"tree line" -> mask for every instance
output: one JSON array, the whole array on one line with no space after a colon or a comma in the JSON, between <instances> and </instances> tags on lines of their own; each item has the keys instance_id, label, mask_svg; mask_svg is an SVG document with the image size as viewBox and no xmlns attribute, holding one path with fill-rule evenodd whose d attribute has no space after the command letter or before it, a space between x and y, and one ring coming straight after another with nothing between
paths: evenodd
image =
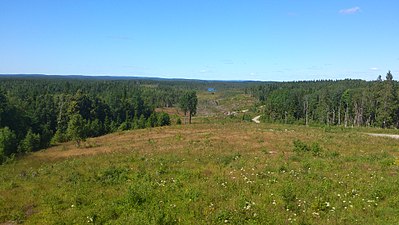
<instances>
[{"instance_id":1,"label":"tree line","mask_svg":"<svg viewBox=\"0 0 399 225\"><path fill-rule=\"evenodd\" d=\"M0 163L4 161L10 156L14 154L38 150L49 146L54 143L63 142L73 140L79 145L81 141L88 137L95 137L116 131L170 125L170 118L167 113L154 111L158 107L171 107L179 103L182 95L186 92L179 89L165 86L160 86L155 83L144 85L135 80L113 80L53 78L14 78L0 78Z\"/></svg>"},{"instance_id":2,"label":"tree line","mask_svg":"<svg viewBox=\"0 0 399 225\"><path fill-rule=\"evenodd\" d=\"M262 107L263 114L262 119L266 121L273 122L305 124L317 124L351 126L369 126L387 128L399 128L399 87L398 82L393 80L393 74L389 71L386 76L384 81L380 75L375 81L353 80L348 79L335 81L328 80L320 81L308 81L294 82L272 83L261 85L248 89L251 94L258 99Z\"/></svg>"}]
</instances>

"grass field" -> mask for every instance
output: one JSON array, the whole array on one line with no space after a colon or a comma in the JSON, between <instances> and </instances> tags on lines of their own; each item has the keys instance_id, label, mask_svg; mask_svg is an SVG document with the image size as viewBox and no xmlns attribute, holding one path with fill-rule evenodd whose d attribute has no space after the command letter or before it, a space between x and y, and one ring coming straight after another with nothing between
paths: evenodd
<instances>
[{"instance_id":1,"label":"grass field","mask_svg":"<svg viewBox=\"0 0 399 225\"><path fill-rule=\"evenodd\" d=\"M221 122L216 123L175 126L122 132L87 140L83 147L77 148L71 142L28 155L0 166L0 223L13 224L19 223L36 224L257 224L399 224L399 140L379 137L372 137L364 134L368 129L317 128L288 125L257 124L245 122Z\"/></svg>"}]
</instances>

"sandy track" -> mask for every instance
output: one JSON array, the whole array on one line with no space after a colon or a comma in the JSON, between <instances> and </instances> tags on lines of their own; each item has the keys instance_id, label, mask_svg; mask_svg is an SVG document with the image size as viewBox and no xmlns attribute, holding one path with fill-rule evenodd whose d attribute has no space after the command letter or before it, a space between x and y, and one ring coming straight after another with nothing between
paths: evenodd
<instances>
[{"instance_id":1,"label":"sandy track","mask_svg":"<svg viewBox=\"0 0 399 225\"><path fill-rule=\"evenodd\" d=\"M382 137L387 137L397 139L399 139L399 135L390 134L386 134L370 133L366 133L371 136Z\"/></svg>"}]
</instances>

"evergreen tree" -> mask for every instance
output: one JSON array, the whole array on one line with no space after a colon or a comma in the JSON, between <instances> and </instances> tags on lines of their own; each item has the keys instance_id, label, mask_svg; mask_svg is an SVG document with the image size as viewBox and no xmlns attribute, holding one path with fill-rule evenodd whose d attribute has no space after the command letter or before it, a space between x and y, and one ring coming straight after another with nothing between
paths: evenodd
<instances>
[{"instance_id":1,"label":"evergreen tree","mask_svg":"<svg viewBox=\"0 0 399 225\"><path fill-rule=\"evenodd\" d=\"M74 114L73 116L72 114L70 121L68 122L67 135L68 136L70 140L75 141L77 146L80 146L80 143L86 139L86 132L85 128L86 128L85 122L86 123L82 116L79 114Z\"/></svg>"},{"instance_id":2,"label":"evergreen tree","mask_svg":"<svg viewBox=\"0 0 399 225\"><path fill-rule=\"evenodd\" d=\"M162 113L158 113L157 116L157 125L160 126L165 126L170 125L170 118L168 114L164 112L160 112Z\"/></svg>"},{"instance_id":3,"label":"evergreen tree","mask_svg":"<svg viewBox=\"0 0 399 225\"><path fill-rule=\"evenodd\" d=\"M8 157L17 152L17 141L15 133L7 127L3 127L5 128L0 128L0 164L6 160L7 158Z\"/></svg>"},{"instance_id":4,"label":"evergreen tree","mask_svg":"<svg viewBox=\"0 0 399 225\"><path fill-rule=\"evenodd\" d=\"M393 81L393 76L391 72L392 71L388 71L387 75L386 76L386 80L389 81Z\"/></svg>"},{"instance_id":5,"label":"evergreen tree","mask_svg":"<svg viewBox=\"0 0 399 225\"><path fill-rule=\"evenodd\" d=\"M152 113L148 119L147 120L146 127L155 127L157 124L157 117L155 113Z\"/></svg>"},{"instance_id":6,"label":"evergreen tree","mask_svg":"<svg viewBox=\"0 0 399 225\"><path fill-rule=\"evenodd\" d=\"M3 113L6 111L7 105L7 99L5 95L0 91L0 127L4 126L3 125L2 121L4 116L3 117Z\"/></svg>"},{"instance_id":7,"label":"evergreen tree","mask_svg":"<svg viewBox=\"0 0 399 225\"><path fill-rule=\"evenodd\" d=\"M380 125L384 128L390 127L398 122L397 120L398 102L396 86L393 80L393 76L389 70L386 76L386 80L383 83L382 89L378 91L380 91L380 101L379 99L380 104L379 108L377 112L377 118Z\"/></svg>"},{"instance_id":8,"label":"evergreen tree","mask_svg":"<svg viewBox=\"0 0 399 225\"><path fill-rule=\"evenodd\" d=\"M19 151L22 152L30 152L35 151L40 149L40 135L38 134L33 133L32 130L29 130L25 137L22 141L19 147Z\"/></svg>"},{"instance_id":9,"label":"evergreen tree","mask_svg":"<svg viewBox=\"0 0 399 225\"><path fill-rule=\"evenodd\" d=\"M193 117L196 113L198 101L197 96L195 91L188 91L183 94L180 100L180 107L184 113L184 114L186 118L188 112L189 116L189 123L191 124L192 115Z\"/></svg>"},{"instance_id":10,"label":"evergreen tree","mask_svg":"<svg viewBox=\"0 0 399 225\"><path fill-rule=\"evenodd\" d=\"M138 125L139 129L142 129L146 127L146 120L143 114L142 114L139 119L138 121Z\"/></svg>"},{"instance_id":11,"label":"evergreen tree","mask_svg":"<svg viewBox=\"0 0 399 225\"><path fill-rule=\"evenodd\" d=\"M44 125L41 130L40 139L40 148L46 148L50 146L51 140L53 136L53 134L52 130L51 130L49 125Z\"/></svg>"},{"instance_id":12,"label":"evergreen tree","mask_svg":"<svg viewBox=\"0 0 399 225\"><path fill-rule=\"evenodd\" d=\"M195 116L197 112L197 107L198 101L197 97L196 92L193 91L189 93L189 100L188 104L189 116L189 122L191 125L192 116Z\"/></svg>"}]
</instances>

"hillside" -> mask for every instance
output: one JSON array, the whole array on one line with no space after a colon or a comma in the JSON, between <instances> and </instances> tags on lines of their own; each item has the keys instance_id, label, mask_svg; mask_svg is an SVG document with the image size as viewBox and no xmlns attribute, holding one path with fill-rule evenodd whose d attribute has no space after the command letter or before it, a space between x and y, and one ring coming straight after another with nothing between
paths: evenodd
<instances>
[{"instance_id":1,"label":"hillside","mask_svg":"<svg viewBox=\"0 0 399 225\"><path fill-rule=\"evenodd\" d=\"M177 224L241 224L245 223L256 224L394 224L398 223L399 203L398 190L399 152L397 139L367 136L362 130L334 128L328 129L289 125L260 124L223 120L215 123L152 128L120 132L89 139L78 149L72 141L39 152L31 153L17 160L12 161L0 167L0 223L13 224L19 223L34 224Z\"/></svg>"}]
</instances>

